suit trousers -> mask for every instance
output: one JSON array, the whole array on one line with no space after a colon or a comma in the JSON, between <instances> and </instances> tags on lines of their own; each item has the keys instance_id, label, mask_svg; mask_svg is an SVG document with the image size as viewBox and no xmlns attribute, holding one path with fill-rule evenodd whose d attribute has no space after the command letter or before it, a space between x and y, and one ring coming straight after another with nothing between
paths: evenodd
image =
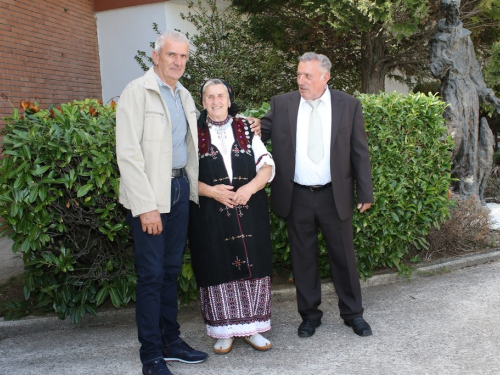
<instances>
[{"instance_id":1,"label":"suit trousers","mask_svg":"<svg viewBox=\"0 0 500 375\"><path fill-rule=\"evenodd\" d=\"M140 217L132 217L130 210L127 217L131 229L134 242L134 254L136 271L138 276L136 298L136 318L138 330L138 339L141 344L140 355L142 363L163 358L162 347L179 339L180 327L177 321L178 306L177 297L177 283L178 275L181 270L184 250L186 245L189 207L189 184L187 176L183 176L171 179L171 213L161 213L161 218L163 230L160 235L151 235L142 231Z\"/></svg>"},{"instance_id":2,"label":"suit trousers","mask_svg":"<svg viewBox=\"0 0 500 375\"><path fill-rule=\"evenodd\" d=\"M297 296L298 311L303 319L320 319L324 313L317 307L321 304L321 283L318 266L318 232L320 227L326 241L332 279L339 299L338 303L341 319L349 320L355 317L362 316L363 312L361 292L354 251L352 223L352 218L342 221L338 217L331 186L321 191L312 191L294 184L292 196L291 210L287 218L287 223L293 272Z\"/></svg>"}]
</instances>

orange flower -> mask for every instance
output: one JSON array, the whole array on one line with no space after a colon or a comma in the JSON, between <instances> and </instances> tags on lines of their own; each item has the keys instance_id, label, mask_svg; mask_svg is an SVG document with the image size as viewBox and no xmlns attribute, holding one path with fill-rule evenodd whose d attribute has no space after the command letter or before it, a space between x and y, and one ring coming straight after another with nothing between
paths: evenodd
<instances>
[{"instance_id":1,"label":"orange flower","mask_svg":"<svg viewBox=\"0 0 500 375\"><path fill-rule=\"evenodd\" d=\"M40 109L39 107L34 104L30 104L29 106L29 110L30 110L35 113L39 111Z\"/></svg>"},{"instance_id":2,"label":"orange flower","mask_svg":"<svg viewBox=\"0 0 500 375\"><path fill-rule=\"evenodd\" d=\"M21 100L20 103L20 108L24 110L27 110L29 108L30 104L30 102L28 101Z\"/></svg>"}]
</instances>

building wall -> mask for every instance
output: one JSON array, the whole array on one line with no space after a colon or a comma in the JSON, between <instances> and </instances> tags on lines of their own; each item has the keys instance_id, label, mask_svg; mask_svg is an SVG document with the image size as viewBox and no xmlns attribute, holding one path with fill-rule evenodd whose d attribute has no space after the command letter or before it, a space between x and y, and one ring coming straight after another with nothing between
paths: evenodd
<instances>
[{"instance_id":1,"label":"building wall","mask_svg":"<svg viewBox=\"0 0 500 375\"><path fill-rule=\"evenodd\" d=\"M0 93L9 98L13 106L18 108L20 100L37 101L43 107L89 97L102 98L96 26L92 0L0 0ZM12 107L6 99L0 97L0 118L11 113Z\"/></svg>"},{"instance_id":2,"label":"building wall","mask_svg":"<svg viewBox=\"0 0 500 375\"><path fill-rule=\"evenodd\" d=\"M96 12L114 9L123 8L131 6L135 6L148 4L155 3L163 1L164 0L94 0L94 11Z\"/></svg>"},{"instance_id":3,"label":"building wall","mask_svg":"<svg viewBox=\"0 0 500 375\"><path fill-rule=\"evenodd\" d=\"M190 22L181 20L180 13L188 14L189 10L186 4L180 4L172 2L162 2L150 4L114 9L96 12L100 57L100 64L102 80L102 96L105 102L120 95L127 83L144 74L141 68L134 58L138 50L143 51L150 57L152 51L150 43L155 41L158 36L152 28L153 23L157 23L160 31L172 30L176 29L191 33L197 32L195 28Z\"/></svg>"}]
</instances>

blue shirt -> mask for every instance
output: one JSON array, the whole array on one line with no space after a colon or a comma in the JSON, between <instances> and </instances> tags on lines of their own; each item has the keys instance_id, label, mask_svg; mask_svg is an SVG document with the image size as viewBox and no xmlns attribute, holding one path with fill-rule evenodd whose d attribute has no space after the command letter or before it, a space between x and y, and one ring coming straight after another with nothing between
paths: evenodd
<instances>
[{"instance_id":1,"label":"blue shirt","mask_svg":"<svg viewBox=\"0 0 500 375\"><path fill-rule=\"evenodd\" d=\"M187 164L188 157L186 136L187 136L188 125L180 97L179 90L183 87L180 83L176 81L175 92L170 86L165 83L156 75L162 97L167 105L172 125L172 168L177 169L184 168Z\"/></svg>"}]
</instances>

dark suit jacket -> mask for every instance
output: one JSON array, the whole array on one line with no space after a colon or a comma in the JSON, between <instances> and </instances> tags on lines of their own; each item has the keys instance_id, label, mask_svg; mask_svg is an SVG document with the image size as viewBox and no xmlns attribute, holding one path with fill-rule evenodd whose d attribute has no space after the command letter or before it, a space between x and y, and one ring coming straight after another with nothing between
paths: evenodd
<instances>
[{"instance_id":1,"label":"dark suit jacket","mask_svg":"<svg viewBox=\"0 0 500 375\"><path fill-rule=\"evenodd\" d=\"M373 203L373 189L369 156L361 104L359 100L345 93L330 89L332 108L331 155L330 166L334 198L338 214L341 220L352 217L354 205L354 189L356 189L358 203ZM271 101L271 110L261 119L262 135L263 142L271 138L273 157L276 164L276 175L272 183L271 196L271 208L279 215L286 218L290 210L295 170L297 118L300 99L300 91L296 91L273 97Z\"/></svg>"}]
</instances>

